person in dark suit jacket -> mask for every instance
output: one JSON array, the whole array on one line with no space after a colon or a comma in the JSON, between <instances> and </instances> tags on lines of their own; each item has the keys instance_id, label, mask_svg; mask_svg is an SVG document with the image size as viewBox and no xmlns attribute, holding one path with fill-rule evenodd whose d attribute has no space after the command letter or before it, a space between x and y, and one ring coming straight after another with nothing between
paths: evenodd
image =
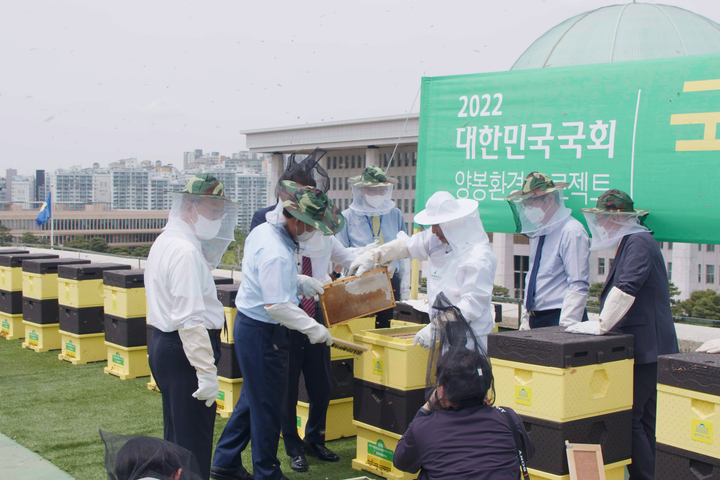
<instances>
[{"instance_id":1,"label":"person in dark suit jacket","mask_svg":"<svg viewBox=\"0 0 720 480\"><path fill-rule=\"evenodd\" d=\"M257 210L253 215L251 223L250 230L251 232L255 228L261 224L266 223L266 214L272 211L277 207L277 202L276 204Z\"/></svg>"},{"instance_id":2,"label":"person in dark suit jacket","mask_svg":"<svg viewBox=\"0 0 720 480\"><path fill-rule=\"evenodd\" d=\"M600 299L601 303L600 321L579 323L567 328L568 332L601 335L610 331L634 335L635 362L634 369L632 443L632 464L628 466L631 480L654 479L655 453L655 433L657 382L657 356L678 353L678 343L670 307L669 283L664 260L659 247L652 234L642 223L649 211L635 209L632 199L624 192L617 190L609 190L601 195L597 203L597 208L581 210L585 215L592 234L591 251L617 247L615 259L611 267Z\"/></svg>"}]
</instances>

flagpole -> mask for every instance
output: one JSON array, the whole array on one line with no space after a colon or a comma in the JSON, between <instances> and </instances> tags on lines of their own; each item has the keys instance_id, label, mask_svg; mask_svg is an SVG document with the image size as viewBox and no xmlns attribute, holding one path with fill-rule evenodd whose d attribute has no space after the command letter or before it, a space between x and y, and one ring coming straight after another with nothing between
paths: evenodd
<instances>
[{"instance_id":1,"label":"flagpole","mask_svg":"<svg viewBox=\"0 0 720 480\"><path fill-rule=\"evenodd\" d=\"M54 202L51 197L50 199L51 201L49 206L50 210L51 235L50 241L51 243L51 250L54 250L54 217L53 212L52 214ZM52 185L50 194L51 196L52 190Z\"/></svg>"}]
</instances>

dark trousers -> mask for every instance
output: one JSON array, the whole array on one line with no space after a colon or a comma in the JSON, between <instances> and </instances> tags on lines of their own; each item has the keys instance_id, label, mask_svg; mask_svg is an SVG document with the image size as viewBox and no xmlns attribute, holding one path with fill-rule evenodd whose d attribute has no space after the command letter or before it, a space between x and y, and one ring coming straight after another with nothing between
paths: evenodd
<instances>
[{"instance_id":1,"label":"dark trousers","mask_svg":"<svg viewBox=\"0 0 720 480\"><path fill-rule=\"evenodd\" d=\"M226 468L234 468L242 464L241 454L252 437L253 474L255 479L277 480L283 478L277 453L281 428L281 409L287 383L288 357L289 342L287 328L279 324L273 324L257 321L238 312L234 329L235 347L243 377L243 385L239 399L215 449L214 465Z\"/></svg>"},{"instance_id":2,"label":"dark trousers","mask_svg":"<svg viewBox=\"0 0 720 480\"><path fill-rule=\"evenodd\" d=\"M389 328L390 325L390 321L393 317L393 309L391 308L376 313L376 328ZM396 272L391 279L391 283L394 297L396 302L400 300L400 277Z\"/></svg>"},{"instance_id":3,"label":"dark trousers","mask_svg":"<svg viewBox=\"0 0 720 480\"><path fill-rule=\"evenodd\" d=\"M545 327L558 326L562 309L551 309L553 310L539 311L533 311L529 317L530 328L532 329ZM582 322L588 321L587 309L585 310L583 315Z\"/></svg>"},{"instance_id":4,"label":"dark trousers","mask_svg":"<svg viewBox=\"0 0 720 480\"><path fill-rule=\"evenodd\" d=\"M299 381L302 371L309 402L309 411L305 431L304 442L325 444L326 416L332 386L330 356L330 347L323 343L317 344L310 344L307 336L298 331L289 330L290 340L288 375L288 383L282 409L282 433L287 455L293 457L303 453L303 442L299 435L297 425L297 408ZM323 315L317 303L315 318L318 323L324 324Z\"/></svg>"},{"instance_id":5,"label":"dark trousers","mask_svg":"<svg viewBox=\"0 0 720 480\"><path fill-rule=\"evenodd\" d=\"M630 480L651 480L655 478L655 468L656 438L655 434L656 418L657 383L657 363L634 365L633 400L632 435L632 464L627 466Z\"/></svg>"},{"instance_id":6,"label":"dark trousers","mask_svg":"<svg viewBox=\"0 0 720 480\"><path fill-rule=\"evenodd\" d=\"M183 349L182 342L177 331L166 333L154 328L148 350L150 368L162 396L164 431L164 439L177 444L189 450L195 455L204 478L209 480L212 451L213 436L216 413L216 404L206 408L205 402L191 397L198 388L196 370L189 362ZM210 337L217 366L221 356L219 330L211 331Z\"/></svg>"}]
</instances>

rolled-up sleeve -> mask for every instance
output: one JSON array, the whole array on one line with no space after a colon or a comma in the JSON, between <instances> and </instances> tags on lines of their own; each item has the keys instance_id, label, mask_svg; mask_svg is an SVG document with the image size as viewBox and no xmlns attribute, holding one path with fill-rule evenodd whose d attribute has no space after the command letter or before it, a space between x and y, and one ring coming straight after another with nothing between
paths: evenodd
<instances>
[{"instance_id":1,"label":"rolled-up sleeve","mask_svg":"<svg viewBox=\"0 0 720 480\"><path fill-rule=\"evenodd\" d=\"M572 230L565 233L561 241L560 254L563 263L563 267L567 277L568 289L570 291L586 294L589 292L589 240L587 236L583 231L576 230Z\"/></svg>"}]
</instances>

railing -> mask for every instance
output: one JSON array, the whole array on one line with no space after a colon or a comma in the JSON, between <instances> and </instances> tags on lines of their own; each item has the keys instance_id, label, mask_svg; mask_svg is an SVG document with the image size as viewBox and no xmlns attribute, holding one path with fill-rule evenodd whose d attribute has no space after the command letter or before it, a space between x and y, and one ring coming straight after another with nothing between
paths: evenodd
<instances>
[{"instance_id":1,"label":"railing","mask_svg":"<svg viewBox=\"0 0 720 480\"><path fill-rule=\"evenodd\" d=\"M13 243L9 244L0 244L0 247L20 247L39 248L74 252L86 254L90 254L121 258L126 259L138 260L138 268L140 268L140 261L147 261L147 257L127 255L123 254L114 254L106 252L102 252L87 250L61 246L51 246L44 244L34 244ZM234 265L219 264L217 268L235 271L240 271L240 266Z\"/></svg>"}]
</instances>

